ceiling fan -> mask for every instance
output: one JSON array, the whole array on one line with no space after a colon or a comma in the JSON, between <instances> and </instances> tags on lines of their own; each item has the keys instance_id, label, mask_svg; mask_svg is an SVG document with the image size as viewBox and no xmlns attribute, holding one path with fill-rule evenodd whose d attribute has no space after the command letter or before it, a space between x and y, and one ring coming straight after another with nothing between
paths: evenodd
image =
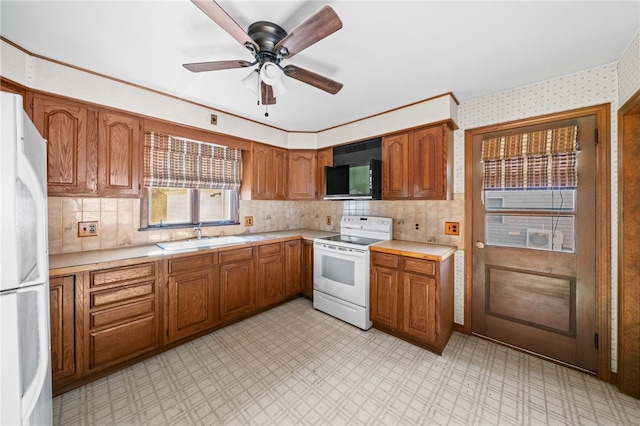
<instances>
[{"instance_id":1,"label":"ceiling fan","mask_svg":"<svg viewBox=\"0 0 640 426\"><path fill-rule=\"evenodd\" d=\"M259 83L262 105L272 105L276 103L276 96L287 91L282 76L287 76L332 94L338 93L344 85L326 77L290 64L283 67L279 64L282 60L291 58L303 50L342 28L342 21L331 7L325 6L288 34L285 30L276 24L266 21L258 21L251 24L246 32L213 0L190 0L201 10L236 40L251 52L255 60L251 62L242 60L231 60L191 63L183 64L185 68L193 72L199 72L258 66L242 81L257 94Z\"/></svg>"}]
</instances>

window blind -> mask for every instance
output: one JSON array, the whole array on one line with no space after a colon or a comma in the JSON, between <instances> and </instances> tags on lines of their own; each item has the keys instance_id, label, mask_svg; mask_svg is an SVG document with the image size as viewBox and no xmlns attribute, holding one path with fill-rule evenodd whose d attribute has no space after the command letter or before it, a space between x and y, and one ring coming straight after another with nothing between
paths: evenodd
<instances>
[{"instance_id":1,"label":"window blind","mask_svg":"<svg viewBox=\"0 0 640 426\"><path fill-rule=\"evenodd\" d=\"M564 127L495 138L486 139L482 141L483 180L483 189L488 190L564 189L576 188L578 183L577 164L579 149L577 139L578 126Z\"/></svg>"},{"instance_id":2,"label":"window blind","mask_svg":"<svg viewBox=\"0 0 640 426\"><path fill-rule=\"evenodd\" d=\"M200 142L188 140L153 132L145 132L144 143L144 185L148 187L170 187L204 189L239 190L241 182L241 150Z\"/></svg>"}]
</instances>

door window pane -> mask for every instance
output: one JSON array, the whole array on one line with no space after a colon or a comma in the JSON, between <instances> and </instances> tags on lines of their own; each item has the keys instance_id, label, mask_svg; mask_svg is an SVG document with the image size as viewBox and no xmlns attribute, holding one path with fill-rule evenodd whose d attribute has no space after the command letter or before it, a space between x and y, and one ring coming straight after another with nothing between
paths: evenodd
<instances>
[{"instance_id":1,"label":"door window pane","mask_svg":"<svg viewBox=\"0 0 640 426\"><path fill-rule=\"evenodd\" d=\"M485 240L488 245L566 252L575 253L575 216L541 215L516 215L487 213L485 224Z\"/></svg>"},{"instance_id":2,"label":"door window pane","mask_svg":"<svg viewBox=\"0 0 640 426\"><path fill-rule=\"evenodd\" d=\"M575 212L575 189L564 189L562 190L515 190L503 191L487 190L484 192L485 202L485 207L487 211L505 210L541 210L571 212Z\"/></svg>"}]
</instances>

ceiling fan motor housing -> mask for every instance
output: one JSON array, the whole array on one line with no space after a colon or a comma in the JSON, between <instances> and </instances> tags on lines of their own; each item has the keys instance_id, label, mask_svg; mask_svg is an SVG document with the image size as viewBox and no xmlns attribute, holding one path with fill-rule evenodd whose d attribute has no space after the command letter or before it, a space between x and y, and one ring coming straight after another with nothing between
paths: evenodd
<instances>
[{"instance_id":1,"label":"ceiling fan motor housing","mask_svg":"<svg viewBox=\"0 0 640 426\"><path fill-rule=\"evenodd\" d=\"M257 21L249 26L248 31L248 35L255 41L259 48L258 56L259 55L263 57L270 58L272 62L278 63L281 58L275 50L276 44L288 35L285 30L276 24L266 21Z\"/></svg>"}]
</instances>

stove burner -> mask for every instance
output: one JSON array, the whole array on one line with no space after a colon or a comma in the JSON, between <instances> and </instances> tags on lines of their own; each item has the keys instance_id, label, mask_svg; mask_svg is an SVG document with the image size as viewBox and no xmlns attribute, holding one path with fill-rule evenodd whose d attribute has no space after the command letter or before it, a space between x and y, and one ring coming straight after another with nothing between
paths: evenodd
<instances>
[{"instance_id":1,"label":"stove burner","mask_svg":"<svg viewBox=\"0 0 640 426\"><path fill-rule=\"evenodd\" d=\"M344 235L336 235L325 237L318 238L318 239L327 241L347 243L359 245L363 246L367 246L383 241L383 240L364 237L352 236L348 235Z\"/></svg>"}]
</instances>

